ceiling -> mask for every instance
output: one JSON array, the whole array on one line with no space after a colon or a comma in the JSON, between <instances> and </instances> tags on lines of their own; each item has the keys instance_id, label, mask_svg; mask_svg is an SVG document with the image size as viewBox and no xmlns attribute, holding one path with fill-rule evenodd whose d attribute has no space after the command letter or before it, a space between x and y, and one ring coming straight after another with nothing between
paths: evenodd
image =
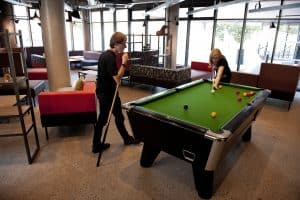
<instances>
[{"instance_id":1,"label":"ceiling","mask_svg":"<svg viewBox=\"0 0 300 200\"><path fill-rule=\"evenodd\" d=\"M124 6L127 5L132 5L131 9L136 10L149 10L167 1L159 0L66 0L64 1L72 7L75 8L79 6L90 6L98 4L106 4L113 7L113 6L118 7ZM210 6L214 4L215 0L186 0L180 3L180 7L205 7ZM223 0L221 1L224 2L233 1L231 0ZM216 0L218 2L217 3L222 0L220 0Z\"/></svg>"}]
</instances>

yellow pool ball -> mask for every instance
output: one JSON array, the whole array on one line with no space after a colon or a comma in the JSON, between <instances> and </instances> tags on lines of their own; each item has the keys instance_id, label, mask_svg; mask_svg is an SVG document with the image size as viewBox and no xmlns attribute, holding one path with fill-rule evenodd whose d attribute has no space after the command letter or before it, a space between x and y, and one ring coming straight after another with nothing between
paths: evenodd
<instances>
[{"instance_id":1,"label":"yellow pool ball","mask_svg":"<svg viewBox=\"0 0 300 200\"><path fill-rule=\"evenodd\" d=\"M247 92L244 92L243 95L245 98L247 96Z\"/></svg>"},{"instance_id":2,"label":"yellow pool ball","mask_svg":"<svg viewBox=\"0 0 300 200\"><path fill-rule=\"evenodd\" d=\"M211 115L212 118L214 118L218 115L217 114L216 112L212 112Z\"/></svg>"},{"instance_id":3,"label":"yellow pool ball","mask_svg":"<svg viewBox=\"0 0 300 200\"><path fill-rule=\"evenodd\" d=\"M222 85L219 85L218 88L221 89L222 87Z\"/></svg>"}]
</instances>

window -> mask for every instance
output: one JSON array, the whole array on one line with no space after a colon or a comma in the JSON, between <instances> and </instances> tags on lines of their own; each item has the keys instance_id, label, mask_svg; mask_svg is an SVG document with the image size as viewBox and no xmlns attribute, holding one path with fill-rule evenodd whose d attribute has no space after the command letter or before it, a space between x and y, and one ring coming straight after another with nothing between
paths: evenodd
<instances>
[{"instance_id":1,"label":"window","mask_svg":"<svg viewBox=\"0 0 300 200\"><path fill-rule=\"evenodd\" d=\"M110 44L110 39L112 35L114 32L113 15L114 15L113 13L114 11L112 10L108 10L110 11L103 11L103 15L104 29L104 48L106 49L110 48L109 42Z\"/></svg>"},{"instance_id":2,"label":"window","mask_svg":"<svg viewBox=\"0 0 300 200\"><path fill-rule=\"evenodd\" d=\"M297 63L296 60L296 54L297 40L299 32L299 22L297 23L289 23L285 22L280 25L280 27L277 39L275 54L273 60L274 63L285 64L292 64Z\"/></svg>"},{"instance_id":3,"label":"window","mask_svg":"<svg viewBox=\"0 0 300 200\"><path fill-rule=\"evenodd\" d=\"M187 18L188 17L187 12L188 12L188 8L180 8L179 11L179 18Z\"/></svg>"},{"instance_id":4,"label":"window","mask_svg":"<svg viewBox=\"0 0 300 200\"><path fill-rule=\"evenodd\" d=\"M245 32L243 50L242 55L240 63L241 63L239 71L258 74L260 69L261 62L267 62L270 60L272 52L275 37L275 33L276 29L271 29L269 20L252 21L252 20L247 22Z\"/></svg>"},{"instance_id":5,"label":"window","mask_svg":"<svg viewBox=\"0 0 300 200\"><path fill-rule=\"evenodd\" d=\"M188 52L189 50L189 55L188 64L190 65L191 61L197 61L208 62L210 52L211 48L212 35L213 27L213 21L208 21L202 20L204 21L192 21L191 24L190 36L189 47Z\"/></svg>"},{"instance_id":6,"label":"window","mask_svg":"<svg viewBox=\"0 0 300 200\"><path fill-rule=\"evenodd\" d=\"M235 3L237 4L227 5L229 6L220 7L218 10L218 19L243 19L244 17L245 3Z\"/></svg>"},{"instance_id":7,"label":"window","mask_svg":"<svg viewBox=\"0 0 300 200\"><path fill-rule=\"evenodd\" d=\"M166 10L165 8L162 8L158 9L152 12L151 10L150 14L150 19L164 19L165 17Z\"/></svg>"},{"instance_id":8,"label":"window","mask_svg":"<svg viewBox=\"0 0 300 200\"><path fill-rule=\"evenodd\" d=\"M184 65L185 63L186 44L187 22L186 20L185 20L180 20L179 23L178 27L177 44L176 62L176 63L180 65Z\"/></svg>"},{"instance_id":9,"label":"window","mask_svg":"<svg viewBox=\"0 0 300 200\"><path fill-rule=\"evenodd\" d=\"M128 10L126 9L119 9L121 10L116 10L116 20L120 22L123 21L123 22L127 22L128 20Z\"/></svg>"},{"instance_id":10,"label":"window","mask_svg":"<svg viewBox=\"0 0 300 200\"><path fill-rule=\"evenodd\" d=\"M145 11L132 11L132 18L133 20L140 19L144 19L145 17Z\"/></svg>"},{"instance_id":11,"label":"window","mask_svg":"<svg viewBox=\"0 0 300 200\"><path fill-rule=\"evenodd\" d=\"M32 45L35 46L43 46L42 36L40 20L39 18L35 18L31 20L30 21L31 30L32 38ZM34 9L30 9L30 17L32 17L36 14L35 13L39 16L40 16L39 11Z\"/></svg>"},{"instance_id":12,"label":"window","mask_svg":"<svg viewBox=\"0 0 300 200\"><path fill-rule=\"evenodd\" d=\"M278 34L276 46L275 53L273 60L274 63L285 64L295 64L299 63L300 59L299 52L300 54L300 28L299 23L300 25L299 13L300 9L298 8L292 8L290 9L284 9L282 10L281 21ZM293 4L296 2L292 1L285 1L284 4ZM277 25L276 22L275 25Z\"/></svg>"},{"instance_id":13,"label":"window","mask_svg":"<svg viewBox=\"0 0 300 200\"><path fill-rule=\"evenodd\" d=\"M187 48L188 54L188 59L187 64L190 65L191 61L195 61L208 62L208 58L211 50L211 46L213 29L213 20L203 20L203 18L208 18L213 17L214 11L214 9L207 9L209 10L200 11L193 14L193 19L190 24L189 46L188 50ZM194 8L194 10L198 10L202 8L200 7L196 7L198 8Z\"/></svg>"},{"instance_id":14,"label":"window","mask_svg":"<svg viewBox=\"0 0 300 200\"><path fill-rule=\"evenodd\" d=\"M92 39L93 48L94 50L98 50L98 51L102 50L102 41L101 36L102 38L101 28L101 24L99 23L93 23L92 26L92 35L93 41Z\"/></svg>"},{"instance_id":15,"label":"window","mask_svg":"<svg viewBox=\"0 0 300 200\"><path fill-rule=\"evenodd\" d=\"M92 46L93 50L98 50L98 51L102 50L102 41L101 24L101 13L98 11L93 11L95 12L91 12L91 21L92 19L91 26L91 30Z\"/></svg>"},{"instance_id":16,"label":"window","mask_svg":"<svg viewBox=\"0 0 300 200\"><path fill-rule=\"evenodd\" d=\"M131 51L141 51L142 49L142 42L143 38L142 37L142 33L144 36L145 32L145 28L143 26L143 21L134 21L136 22L131 22L131 28L132 32L131 39L131 48L130 46ZM137 42L139 43L136 43Z\"/></svg>"},{"instance_id":17,"label":"window","mask_svg":"<svg viewBox=\"0 0 300 200\"><path fill-rule=\"evenodd\" d=\"M23 45L23 46L28 47L32 46L31 38L29 28L29 23L27 11L26 7L14 5L13 8L16 19L19 19L18 23L15 23L15 28L17 32L18 32L20 29L22 33ZM20 43L19 40L18 43ZM19 38L18 36L17 38Z\"/></svg>"},{"instance_id":18,"label":"window","mask_svg":"<svg viewBox=\"0 0 300 200\"><path fill-rule=\"evenodd\" d=\"M232 71L236 71L237 69L237 63L238 53L240 48L240 44L242 31L242 21L240 20L228 21L218 20L217 25L215 41L215 45L214 48L219 48L228 61L229 66Z\"/></svg>"},{"instance_id":19,"label":"window","mask_svg":"<svg viewBox=\"0 0 300 200\"><path fill-rule=\"evenodd\" d=\"M74 41L73 39L74 45L74 50L83 50L84 48L84 41L83 26L82 19L73 18L73 35ZM82 14L81 15L82 17Z\"/></svg>"},{"instance_id":20,"label":"window","mask_svg":"<svg viewBox=\"0 0 300 200\"><path fill-rule=\"evenodd\" d=\"M73 45L72 40L73 42L72 35L73 35L72 32L72 22L67 22L66 20L65 25L66 32L67 46L67 47L70 52L73 48ZM65 12L65 19L68 19L69 18L68 13L69 12Z\"/></svg>"},{"instance_id":21,"label":"window","mask_svg":"<svg viewBox=\"0 0 300 200\"><path fill-rule=\"evenodd\" d=\"M159 54L161 55L165 54L165 48L167 40L166 40L167 38L163 36L156 36L156 32L160 30L161 28L165 23L165 22L161 20L162 21L149 21L148 24L149 29L148 31L149 35L153 35L149 38L147 38L148 40L146 43L151 45L150 48L154 50L159 50ZM163 63L163 57L159 57L159 63ZM145 43L143 44L145 45Z\"/></svg>"},{"instance_id":22,"label":"window","mask_svg":"<svg viewBox=\"0 0 300 200\"><path fill-rule=\"evenodd\" d=\"M120 10L116 10L116 18L117 22L116 20L117 30L115 31L119 31L127 35L128 33L128 10L126 9L122 9Z\"/></svg>"}]
</instances>

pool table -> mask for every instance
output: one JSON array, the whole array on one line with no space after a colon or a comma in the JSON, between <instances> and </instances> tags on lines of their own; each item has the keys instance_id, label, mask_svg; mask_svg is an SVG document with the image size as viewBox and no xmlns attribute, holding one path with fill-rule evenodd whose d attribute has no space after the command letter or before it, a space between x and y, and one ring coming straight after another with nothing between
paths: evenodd
<instances>
[{"instance_id":1,"label":"pool table","mask_svg":"<svg viewBox=\"0 0 300 200\"><path fill-rule=\"evenodd\" d=\"M251 125L261 110L270 91L258 88L250 87L239 85L222 83L222 88L215 91L215 93L211 93L212 84L210 80L201 80L195 81L140 99L123 104L123 108L126 110L133 133L136 138L144 142L140 163L142 167L150 167L161 150L191 163L193 171L195 186L200 197L205 198L210 198L215 190L215 171L220 163L239 141L243 140L248 142L251 138ZM211 112L216 112L216 117L211 116ZM250 93L252 91L252 95L245 95Z\"/></svg>"}]
</instances>

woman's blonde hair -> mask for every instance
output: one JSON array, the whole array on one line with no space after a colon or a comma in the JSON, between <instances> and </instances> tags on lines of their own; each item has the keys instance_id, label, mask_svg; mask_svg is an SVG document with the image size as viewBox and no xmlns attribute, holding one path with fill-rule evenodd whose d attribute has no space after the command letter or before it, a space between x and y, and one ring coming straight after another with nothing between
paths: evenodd
<instances>
[{"instance_id":1,"label":"woman's blonde hair","mask_svg":"<svg viewBox=\"0 0 300 200\"><path fill-rule=\"evenodd\" d=\"M224 56L221 52L220 49L216 48L212 49L212 50L210 54L209 59L210 63L212 63L212 58L214 58L212 57L217 58L217 60L221 60L219 59L224 58Z\"/></svg>"}]
</instances>

